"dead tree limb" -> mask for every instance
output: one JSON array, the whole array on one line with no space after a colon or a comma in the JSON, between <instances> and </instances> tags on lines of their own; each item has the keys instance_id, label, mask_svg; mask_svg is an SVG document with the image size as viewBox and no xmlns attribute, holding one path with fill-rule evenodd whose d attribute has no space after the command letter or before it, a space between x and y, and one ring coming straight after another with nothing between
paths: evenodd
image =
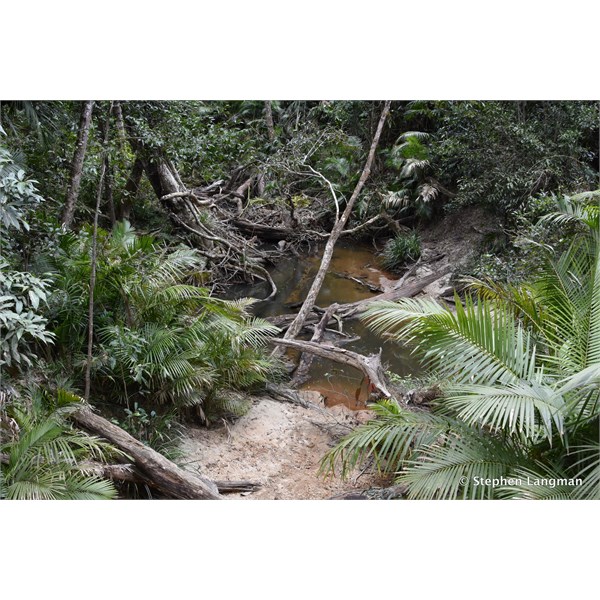
<instances>
[{"instance_id":1,"label":"dead tree limb","mask_svg":"<svg viewBox=\"0 0 600 600\"><path fill-rule=\"evenodd\" d=\"M71 415L71 419L79 426L105 439L128 455L133 461L136 468L151 485L169 497L180 499L220 499L219 492L215 483L201 476L187 472L154 450L133 437L121 428L93 412L89 407L85 407Z\"/></svg>"},{"instance_id":2,"label":"dead tree limb","mask_svg":"<svg viewBox=\"0 0 600 600\"><path fill-rule=\"evenodd\" d=\"M351 366L359 370L367 377L373 388L385 397L389 398L393 395L389 392L385 374L381 362L381 352L378 354L366 356L341 348L328 344L306 341L292 340L281 338L272 338L271 343L299 350L303 352L309 352L317 356L343 364Z\"/></svg>"},{"instance_id":3,"label":"dead tree limb","mask_svg":"<svg viewBox=\"0 0 600 600\"><path fill-rule=\"evenodd\" d=\"M297 386L303 383L308 377L308 372L313 361L314 355L310 353L302 353L298 366L290 383L291 386ZM328 307L315 329L310 341L314 343L321 343L325 329L332 316L339 306L334 303Z\"/></svg>"},{"instance_id":4,"label":"dead tree limb","mask_svg":"<svg viewBox=\"0 0 600 600\"><path fill-rule=\"evenodd\" d=\"M383 214L379 213L370 219L359 225L351 229L346 230L342 231L340 235L347 235L355 233L360 230L369 226L370 225L383 218Z\"/></svg>"},{"instance_id":5,"label":"dead tree limb","mask_svg":"<svg viewBox=\"0 0 600 600\"><path fill-rule=\"evenodd\" d=\"M391 101L386 101L380 117L376 132L371 145L368 157L359 180L340 218L336 222L327 241L320 267L303 304L297 315L283 337L287 340L293 340L299 333L312 309L322 285L330 264L335 245L349 218L356 200L360 194L370 174L372 165L382 131L390 109ZM281 354L283 350L276 348L274 353Z\"/></svg>"}]
</instances>

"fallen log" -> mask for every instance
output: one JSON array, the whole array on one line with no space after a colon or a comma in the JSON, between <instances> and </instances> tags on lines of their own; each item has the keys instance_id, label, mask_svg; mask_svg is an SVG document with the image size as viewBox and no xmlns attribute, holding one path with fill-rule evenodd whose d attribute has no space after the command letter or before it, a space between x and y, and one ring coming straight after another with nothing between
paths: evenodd
<instances>
[{"instance_id":1,"label":"fallen log","mask_svg":"<svg viewBox=\"0 0 600 600\"><path fill-rule=\"evenodd\" d=\"M72 414L71 419L79 426L105 439L128 455L133 461L136 468L151 485L169 497L180 499L220 499L217 485L204 477L187 472L154 450L133 437L124 430L102 417L92 412L89 407L85 407Z\"/></svg>"},{"instance_id":2,"label":"fallen log","mask_svg":"<svg viewBox=\"0 0 600 600\"><path fill-rule=\"evenodd\" d=\"M352 317L356 318L370 306L375 302L382 301L394 301L404 297L407 298L414 297L430 284L448 273L452 270L452 266L448 266L439 270L438 272L407 285L402 285L397 288L381 294L355 302L346 304L341 304L337 312L340 317L348 319Z\"/></svg>"},{"instance_id":3,"label":"fallen log","mask_svg":"<svg viewBox=\"0 0 600 600\"><path fill-rule=\"evenodd\" d=\"M149 479L132 464L105 464L91 461L82 464L81 467L86 473L119 482L127 483L144 484L153 487L153 481ZM261 486L259 482L243 481L214 481L220 494L252 492L257 491Z\"/></svg>"},{"instance_id":4,"label":"fallen log","mask_svg":"<svg viewBox=\"0 0 600 600\"><path fill-rule=\"evenodd\" d=\"M296 349L313 354L320 357L351 366L361 371L366 377L374 389L384 396L389 398L393 395L389 392L385 374L381 362L381 353L367 356L362 355L352 351L329 344L278 338L274 338L269 341L274 344Z\"/></svg>"},{"instance_id":5,"label":"fallen log","mask_svg":"<svg viewBox=\"0 0 600 600\"><path fill-rule=\"evenodd\" d=\"M390 291L376 295L372 297L351 303L339 304L337 310L331 316L330 323L334 315L347 320L359 318L360 316L372 303L380 301L393 301L404 297L408 298L413 297L420 293L426 286L453 270L448 266L429 276L407 285L403 285ZM266 318L269 322L281 328L285 327L295 319L296 314L285 314ZM324 313L326 309L314 306L313 313L306 318L305 325L314 324L318 322L319 318L318 314Z\"/></svg>"},{"instance_id":6,"label":"fallen log","mask_svg":"<svg viewBox=\"0 0 600 600\"><path fill-rule=\"evenodd\" d=\"M255 223L241 219L237 219L231 223L238 229L243 232L251 235L255 235L261 239L271 241L278 241L298 238L298 230L280 227L275 227L257 223Z\"/></svg>"}]
</instances>

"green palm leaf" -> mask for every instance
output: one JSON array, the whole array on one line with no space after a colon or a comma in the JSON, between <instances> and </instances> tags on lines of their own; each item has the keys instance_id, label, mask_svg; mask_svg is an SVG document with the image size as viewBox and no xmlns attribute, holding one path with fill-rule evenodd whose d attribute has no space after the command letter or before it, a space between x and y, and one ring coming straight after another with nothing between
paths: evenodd
<instances>
[{"instance_id":1,"label":"green palm leaf","mask_svg":"<svg viewBox=\"0 0 600 600\"><path fill-rule=\"evenodd\" d=\"M481 300L476 303L468 296L463 304L456 296L456 314L430 300L403 299L397 302L377 302L365 312L364 318L375 331L384 332L392 338L410 343L422 358L426 367L433 369L443 377L451 377L459 383L513 382L534 377L537 369L535 348L532 337L515 318L511 310L502 306L496 306L489 301Z\"/></svg>"},{"instance_id":2,"label":"green palm leaf","mask_svg":"<svg viewBox=\"0 0 600 600\"><path fill-rule=\"evenodd\" d=\"M474 384L470 385L452 386L447 390L444 407L456 414L458 418L471 425L486 426L499 431L506 431L511 434L518 432L533 441L537 441L541 430L550 442L555 434L563 436L565 432L564 420L566 409L564 398L551 387L535 381L502 384L487 386Z\"/></svg>"},{"instance_id":3,"label":"green palm leaf","mask_svg":"<svg viewBox=\"0 0 600 600\"><path fill-rule=\"evenodd\" d=\"M324 474L334 473L339 465L342 477L347 477L354 469L373 456L380 471L395 471L400 463L405 460L421 447L433 443L437 437L451 426L449 419L426 412L413 412L401 409L394 401L382 401L372 406L377 417L356 429L346 436L331 450L327 453L321 462L320 472Z\"/></svg>"},{"instance_id":4,"label":"green palm leaf","mask_svg":"<svg viewBox=\"0 0 600 600\"><path fill-rule=\"evenodd\" d=\"M444 434L441 439L426 449L398 475L397 482L409 486L408 497L412 499L475 499L494 498L496 494L495 481L500 481L525 461L525 457L517 448L498 438L494 438L476 430L463 427Z\"/></svg>"}]
</instances>

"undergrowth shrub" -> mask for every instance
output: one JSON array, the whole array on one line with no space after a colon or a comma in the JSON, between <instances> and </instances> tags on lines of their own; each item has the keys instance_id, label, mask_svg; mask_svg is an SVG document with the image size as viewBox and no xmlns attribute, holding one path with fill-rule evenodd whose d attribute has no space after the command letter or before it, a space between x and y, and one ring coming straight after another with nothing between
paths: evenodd
<instances>
[{"instance_id":1,"label":"undergrowth shrub","mask_svg":"<svg viewBox=\"0 0 600 600\"><path fill-rule=\"evenodd\" d=\"M406 234L400 234L388 241L385 246L382 253L382 263L385 268L392 271L397 271L410 262L416 261L421 256L421 241L417 232L413 232Z\"/></svg>"}]
</instances>

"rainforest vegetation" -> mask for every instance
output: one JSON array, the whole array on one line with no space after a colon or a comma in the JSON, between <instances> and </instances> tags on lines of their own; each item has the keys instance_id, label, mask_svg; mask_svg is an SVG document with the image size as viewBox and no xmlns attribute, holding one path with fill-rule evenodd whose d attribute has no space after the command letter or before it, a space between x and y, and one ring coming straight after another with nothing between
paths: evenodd
<instances>
[{"instance_id":1,"label":"rainforest vegetation","mask_svg":"<svg viewBox=\"0 0 600 600\"><path fill-rule=\"evenodd\" d=\"M357 393L372 417L333 440L330 450L320 457L320 477L347 477L361 468L377 473L399 497L413 499L587 499L600 497L600 209L598 103L578 101L1 101L0 105L0 499L218 498L229 492L250 493L251 482L214 481L208 473L188 468L181 443L187 427L228 427L250 411L260 395L306 406L298 389L315 363L326 360L342 363L362 377ZM354 271L338 272L336 282L358 286L363 295L325 302L322 288L340 247L351 254L368 248L387 280L385 286ZM362 333L347 348L344 327L355 320L385 345L405 350L419 369L401 373L385 356L361 344ZM295 303L283 297L287 265L317 259Z\"/></svg>"}]
</instances>

